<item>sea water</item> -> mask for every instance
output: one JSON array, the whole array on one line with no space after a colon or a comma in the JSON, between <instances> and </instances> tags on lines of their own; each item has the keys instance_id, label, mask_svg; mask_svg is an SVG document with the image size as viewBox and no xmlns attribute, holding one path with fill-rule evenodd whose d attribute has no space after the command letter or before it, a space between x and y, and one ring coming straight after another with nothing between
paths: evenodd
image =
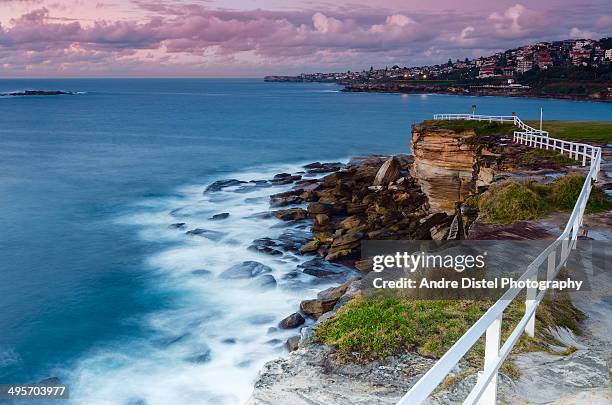
<instances>
[{"instance_id":1,"label":"sea water","mask_svg":"<svg viewBox=\"0 0 612 405\"><path fill-rule=\"evenodd\" d=\"M409 153L410 126L437 113L467 113L475 103L480 114L517 114L524 119L538 119L541 106L545 119L612 120L612 104L535 99L433 95L364 94L342 93L335 84L266 83L258 79L213 80L199 79L77 79L71 80L0 80L0 92L28 89L74 91L74 96L0 97L0 383L27 383L54 376L70 385L72 404L236 404L248 398L259 368L267 361L286 354L282 342L297 332L274 330L279 320L298 309L300 300L310 298L328 285L311 277L288 277L303 258L290 254L280 257L265 256L246 249L256 237L276 237L288 229L282 222L266 215L269 194L286 190L288 186L256 187L253 183L204 194L207 185L218 179L235 178L246 181L271 178L275 173L300 171L303 164L314 161L347 160L351 155ZM277 287L263 290L248 280L229 280L217 277L228 267L246 260L255 260L272 267ZM185 234L198 227L220 232L215 240ZM212 221L207 218L224 211L231 214L226 220ZM170 228L170 224L185 222L184 229Z\"/></svg>"}]
</instances>

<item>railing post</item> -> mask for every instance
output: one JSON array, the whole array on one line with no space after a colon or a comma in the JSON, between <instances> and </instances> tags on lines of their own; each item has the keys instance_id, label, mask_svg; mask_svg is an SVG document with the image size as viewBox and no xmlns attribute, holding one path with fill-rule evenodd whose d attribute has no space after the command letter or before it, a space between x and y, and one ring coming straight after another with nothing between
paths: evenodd
<instances>
[{"instance_id":1,"label":"railing post","mask_svg":"<svg viewBox=\"0 0 612 405\"><path fill-rule=\"evenodd\" d=\"M526 288L526 293L525 312L529 311L536 303L535 299L537 294L537 288ZM525 332L526 332L528 336L533 337L535 336L535 320L536 316L534 311L525 328ZM529 280L537 282L538 278L538 274L535 270L533 275L529 277Z\"/></svg>"},{"instance_id":2,"label":"railing post","mask_svg":"<svg viewBox=\"0 0 612 405\"><path fill-rule=\"evenodd\" d=\"M587 145L583 146L583 153L582 166L586 166L587 150Z\"/></svg>"},{"instance_id":3,"label":"railing post","mask_svg":"<svg viewBox=\"0 0 612 405\"><path fill-rule=\"evenodd\" d=\"M556 276L556 248L548 255L547 268L547 281L553 280Z\"/></svg>"},{"instance_id":4,"label":"railing post","mask_svg":"<svg viewBox=\"0 0 612 405\"><path fill-rule=\"evenodd\" d=\"M484 370L485 372L496 365L501 341L502 320L503 314L502 314L494 321L493 321L486 331L485 344L485 349ZM495 405L497 396L497 383L498 377L496 373L485 389L479 401L479 405Z\"/></svg>"},{"instance_id":5,"label":"railing post","mask_svg":"<svg viewBox=\"0 0 612 405\"><path fill-rule=\"evenodd\" d=\"M561 254L560 263L563 264L564 264L567 258L568 250L568 239L564 239L562 240L561 249Z\"/></svg>"},{"instance_id":6,"label":"railing post","mask_svg":"<svg viewBox=\"0 0 612 405\"><path fill-rule=\"evenodd\" d=\"M577 241L580 225L582 221L582 217L583 213L581 212L579 217L576 218L573 225L572 230L572 240L573 238L572 250L576 250Z\"/></svg>"}]
</instances>

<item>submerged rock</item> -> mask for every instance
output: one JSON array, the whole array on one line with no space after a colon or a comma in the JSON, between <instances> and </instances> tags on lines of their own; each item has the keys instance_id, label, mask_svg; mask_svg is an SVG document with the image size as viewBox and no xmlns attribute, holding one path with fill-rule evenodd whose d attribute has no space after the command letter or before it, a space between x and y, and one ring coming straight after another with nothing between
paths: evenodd
<instances>
[{"instance_id":1,"label":"submerged rock","mask_svg":"<svg viewBox=\"0 0 612 405\"><path fill-rule=\"evenodd\" d=\"M256 261L245 261L241 263L233 266L222 272L219 276L220 278L231 279L241 279L252 278L264 274L269 273L273 271L270 267Z\"/></svg>"},{"instance_id":2,"label":"submerged rock","mask_svg":"<svg viewBox=\"0 0 612 405\"><path fill-rule=\"evenodd\" d=\"M207 348L203 352L192 355L186 358L186 361L196 364L201 364L206 363L210 361L212 357L211 352L211 350Z\"/></svg>"},{"instance_id":3,"label":"submerged rock","mask_svg":"<svg viewBox=\"0 0 612 405\"><path fill-rule=\"evenodd\" d=\"M208 219L213 220L220 220L228 218L231 215L228 213L219 213L214 215L210 218Z\"/></svg>"},{"instance_id":4,"label":"submerged rock","mask_svg":"<svg viewBox=\"0 0 612 405\"><path fill-rule=\"evenodd\" d=\"M181 229L185 227L186 223L182 222L178 222L180 223L174 223L168 226L168 228L173 229Z\"/></svg>"},{"instance_id":5,"label":"submerged rock","mask_svg":"<svg viewBox=\"0 0 612 405\"><path fill-rule=\"evenodd\" d=\"M253 283L253 285L261 289L267 290L276 288L277 284L276 280L273 276L269 274L265 274L256 278Z\"/></svg>"},{"instance_id":6,"label":"submerged rock","mask_svg":"<svg viewBox=\"0 0 612 405\"><path fill-rule=\"evenodd\" d=\"M197 228L186 232L187 235L198 236L206 238L211 240L216 241L220 240L225 234L221 232L212 230L208 230L203 228Z\"/></svg>"},{"instance_id":7,"label":"submerged rock","mask_svg":"<svg viewBox=\"0 0 612 405\"><path fill-rule=\"evenodd\" d=\"M211 184L205 189L204 193L221 191L223 189L227 187L236 186L247 182L234 179L228 179L226 180L220 180L216 181Z\"/></svg>"}]
</instances>

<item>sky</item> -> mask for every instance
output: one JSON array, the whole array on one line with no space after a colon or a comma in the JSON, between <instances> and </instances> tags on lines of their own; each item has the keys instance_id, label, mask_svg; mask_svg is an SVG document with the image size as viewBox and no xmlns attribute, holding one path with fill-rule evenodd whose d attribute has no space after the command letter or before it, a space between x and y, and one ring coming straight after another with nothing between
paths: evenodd
<instances>
[{"instance_id":1,"label":"sky","mask_svg":"<svg viewBox=\"0 0 612 405\"><path fill-rule=\"evenodd\" d=\"M483 56L529 43L574 38L599 38L612 35L612 0L494 0L230 0L0 0L0 77L258 77L268 74L298 74L302 72L359 70L396 64L403 66L443 63L450 59Z\"/></svg>"}]
</instances>

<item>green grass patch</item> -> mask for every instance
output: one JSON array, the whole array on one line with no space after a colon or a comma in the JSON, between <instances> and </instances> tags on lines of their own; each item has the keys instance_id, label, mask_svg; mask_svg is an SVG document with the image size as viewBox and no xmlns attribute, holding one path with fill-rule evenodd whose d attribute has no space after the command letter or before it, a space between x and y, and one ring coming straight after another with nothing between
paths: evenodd
<instances>
[{"instance_id":1,"label":"green grass patch","mask_svg":"<svg viewBox=\"0 0 612 405\"><path fill-rule=\"evenodd\" d=\"M512 136L517 127L511 124L504 124L495 122L460 120L426 120L423 124L427 127L462 131L467 130L473 130L477 136L490 135L495 135Z\"/></svg>"},{"instance_id":2,"label":"green grass patch","mask_svg":"<svg viewBox=\"0 0 612 405\"><path fill-rule=\"evenodd\" d=\"M470 198L466 203L478 207L480 217L484 222L506 224L521 220L530 220L540 218L554 211L569 211L573 209L585 181L585 177L578 175L567 175L549 184L529 183L522 183L511 181L492 186L486 192L479 196ZM586 208L586 213L596 213L612 209L612 200L599 188L593 186Z\"/></svg>"},{"instance_id":3,"label":"green grass patch","mask_svg":"<svg viewBox=\"0 0 612 405\"><path fill-rule=\"evenodd\" d=\"M485 222L492 223L508 224L518 220L530 220L542 217L550 212L550 207L540 195L526 184L515 182L508 182L493 186L478 198L479 217Z\"/></svg>"},{"instance_id":4,"label":"green grass patch","mask_svg":"<svg viewBox=\"0 0 612 405\"><path fill-rule=\"evenodd\" d=\"M538 149L534 149L524 154L521 158L521 162L526 164L545 163L555 163L561 165L575 165L580 163L577 160L570 158L552 150Z\"/></svg>"},{"instance_id":5,"label":"green grass patch","mask_svg":"<svg viewBox=\"0 0 612 405\"><path fill-rule=\"evenodd\" d=\"M551 137L561 139L583 140L587 141L608 142L612 142L612 121L608 122L586 122L572 121L548 120L543 122L543 130L549 131ZM527 124L535 128L539 128L539 121L526 121Z\"/></svg>"},{"instance_id":6,"label":"green grass patch","mask_svg":"<svg viewBox=\"0 0 612 405\"><path fill-rule=\"evenodd\" d=\"M403 298L394 293L394 296L380 296L374 295L367 297L358 296L345 305L332 317L326 320L316 328L314 340L319 343L335 346L338 350L340 360L350 362L372 361L409 351L428 357L439 358L480 318L494 302L489 300L478 301L468 300L418 300ZM536 338L529 338L524 334L515 347L514 353L538 350L550 351L547 346L551 343L558 344L547 330L552 326L561 326L568 327L576 333L580 333L579 323L585 316L572 305L567 295L556 293L547 295L540 305L536 314ZM524 302L518 298L505 310L502 326L502 340L505 341L524 314ZM484 338L481 338L465 357L470 365L480 368L484 352ZM510 375L513 371L512 364L507 364L504 368Z\"/></svg>"}]
</instances>

